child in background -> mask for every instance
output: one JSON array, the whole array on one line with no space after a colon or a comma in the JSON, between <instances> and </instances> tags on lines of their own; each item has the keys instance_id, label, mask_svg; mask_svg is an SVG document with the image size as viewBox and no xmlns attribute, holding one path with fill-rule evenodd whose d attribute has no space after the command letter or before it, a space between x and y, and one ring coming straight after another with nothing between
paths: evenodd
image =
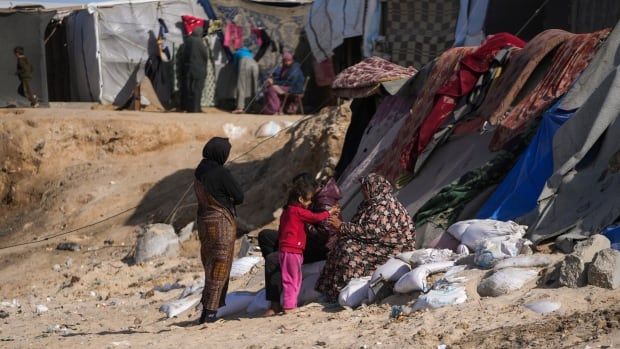
<instances>
[{"instance_id":1,"label":"child in background","mask_svg":"<svg viewBox=\"0 0 620 349\"><path fill-rule=\"evenodd\" d=\"M25 55L24 48L20 46L14 48L14 54L17 59L17 74L20 81L20 85L18 88L18 93L23 96L27 98L30 102L32 107L36 108L39 106L38 99L36 95L32 89L31 82L33 75L33 70L32 66Z\"/></svg>"},{"instance_id":2,"label":"child in background","mask_svg":"<svg viewBox=\"0 0 620 349\"><path fill-rule=\"evenodd\" d=\"M289 193L288 201L280 218L280 222L278 235L279 245L279 259L281 270L282 285L283 289L282 296L282 307L285 313L289 312L297 307L297 301L301 286L302 279L301 266L303 262L303 254L306 243L305 223L316 224L321 222L329 218L331 212L325 211L318 213L314 213L306 208L310 205L315 188L305 181L295 181L294 186Z\"/></svg>"}]
</instances>

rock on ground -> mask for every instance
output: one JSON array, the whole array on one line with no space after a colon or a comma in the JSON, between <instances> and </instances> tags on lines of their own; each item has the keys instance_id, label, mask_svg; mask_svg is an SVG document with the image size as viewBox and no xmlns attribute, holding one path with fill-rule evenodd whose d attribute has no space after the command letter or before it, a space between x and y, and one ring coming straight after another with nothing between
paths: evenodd
<instances>
[{"instance_id":1,"label":"rock on ground","mask_svg":"<svg viewBox=\"0 0 620 349\"><path fill-rule=\"evenodd\" d=\"M596 255L593 261L589 266L587 275L589 284L595 286L611 289L615 289L620 287L620 252L610 248L599 251Z\"/></svg>"},{"instance_id":2,"label":"rock on ground","mask_svg":"<svg viewBox=\"0 0 620 349\"><path fill-rule=\"evenodd\" d=\"M152 224L145 227L138 238L134 259L134 263L142 263L161 256L176 256L179 252L179 239L171 225L163 224Z\"/></svg>"},{"instance_id":3,"label":"rock on ground","mask_svg":"<svg viewBox=\"0 0 620 349\"><path fill-rule=\"evenodd\" d=\"M587 270L595 255L601 250L610 248L610 241L604 235L596 234L585 240L577 243L572 254L568 255L565 259L559 266L558 286L564 286L573 288L585 286L588 282Z\"/></svg>"}]
</instances>

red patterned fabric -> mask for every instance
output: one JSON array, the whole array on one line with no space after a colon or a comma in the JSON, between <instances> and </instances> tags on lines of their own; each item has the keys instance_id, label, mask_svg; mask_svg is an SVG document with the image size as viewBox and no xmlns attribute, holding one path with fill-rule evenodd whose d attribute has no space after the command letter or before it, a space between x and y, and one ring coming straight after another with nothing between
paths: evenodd
<instances>
[{"instance_id":1,"label":"red patterned fabric","mask_svg":"<svg viewBox=\"0 0 620 349\"><path fill-rule=\"evenodd\" d=\"M355 65L347 68L337 75L332 85L333 89L346 89L370 87L377 85L383 82L409 78L416 74L417 70L413 67L405 68L378 57L370 57Z\"/></svg>"},{"instance_id":2,"label":"red patterned fabric","mask_svg":"<svg viewBox=\"0 0 620 349\"><path fill-rule=\"evenodd\" d=\"M397 137L392 145L383 156L383 161L376 167L374 171L381 174L393 183L404 171L404 166L400 164L410 164L409 157L401 158L404 149L412 149L413 145L417 143L416 136L420 125L433 107L435 94L457 70L459 61L466 55L474 51L476 48L466 47L458 47L449 49L439 56L432 70L412 108Z\"/></svg>"},{"instance_id":3,"label":"red patterned fabric","mask_svg":"<svg viewBox=\"0 0 620 349\"><path fill-rule=\"evenodd\" d=\"M449 81L437 91L435 98L436 102L430 113L425 119L419 129L419 134L417 138L417 144L411 149L405 149L400 158L410 159L408 164L404 164L409 171L414 167L416 158L426 147L435 133L444 123L449 116L453 111L460 97L467 95L474 87L480 75L488 70L491 62L498 51L507 47L514 47L521 48L525 46L525 42L517 37L507 33L502 33L489 36L475 51L470 54L465 56L460 62L460 68L455 74L451 76Z\"/></svg>"},{"instance_id":4,"label":"red patterned fabric","mask_svg":"<svg viewBox=\"0 0 620 349\"><path fill-rule=\"evenodd\" d=\"M593 57L599 44L606 38L610 31L608 28L594 33L584 34L574 34L558 48L554 55L552 64L543 78L533 90L524 98L504 117L499 120L499 127L496 131L490 145L490 149L494 151L501 149L509 141L521 133L533 119L541 115L544 110L548 109L553 102L567 91L578 76L587 66Z\"/></svg>"},{"instance_id":5,"label":"red patterned fabric","mask_svg":"<svg viewBox=\"0 0 620 349\"><path fill-rule=\"evenodd\" d=\"M491 124L496 125L498 120L509 108L535 69L545 57L554 49L570 38L572 34L562 30L554 29L542 32L536 36L521 50L515 49L511 54L503 72L493 83L483 103L475 114L488 120Z\"/></svg>"},{"instance_id":6,"label":"red patterned fabric","mask_svg":"<svg viewBox=\"0 0 620 349\"><path fill-rule=\"evenodd\" d=\"M200 18L188 15L185 15L181 16L183 24L183 26L187 35L191 35L191 34L196 27L204 27L205 20Z\"/></svg>"}]
</instances>

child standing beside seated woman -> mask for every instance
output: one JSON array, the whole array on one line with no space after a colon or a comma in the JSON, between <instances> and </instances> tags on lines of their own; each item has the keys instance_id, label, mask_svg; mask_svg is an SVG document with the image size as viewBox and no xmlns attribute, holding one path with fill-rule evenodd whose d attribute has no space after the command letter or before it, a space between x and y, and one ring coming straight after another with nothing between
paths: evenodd
<instances>
[{"instance_id":1,"label":"child standing beside seated woman","mask_svg":"<svg viewBox=\"0 0 620 349\"><path fill-rule=\"evenodd\" d=\"M282 294L282 307L285 313L293 311L297 306L297 302L301 287L302 279L301 267L303 262L303 255L306 244L305 224L316 224L326 220L332 215L337 213L338 208L333 208L329 211L325 211L317 213L310 211L308 207L314 194L315 188L304 181L297 181L294 186L290 191L287 203L280 218L280 223L278 232L279 248L279 258L283 291Z\"/></svg>"}]
</instances>

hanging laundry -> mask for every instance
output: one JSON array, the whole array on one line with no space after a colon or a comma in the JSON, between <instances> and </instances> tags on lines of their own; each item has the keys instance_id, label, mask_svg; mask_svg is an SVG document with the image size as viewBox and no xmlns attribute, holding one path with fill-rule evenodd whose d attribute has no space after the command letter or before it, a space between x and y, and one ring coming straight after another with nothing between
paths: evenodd
<instances>
[{"instance_id":1,"label":"hanging laundry","mask_svg":"<svg viewBox=\"0 0 620 349\"><path fill-rule=\"evenodd\" d=\"M459 14L456 27L455 40L454 46L478 46L485 38L484 28L489 2L489 0L460 0Z\"/></svg>"},{"instance_id":2,"label":"hanging laundry","mask_svg":"<svg viewBox=\"0 0 620 349\"><path fill-rule=\"evenodd\" d=\"M243 46L243 28L240 26L232 22L228 22L225 27L224 34L224 46L236 50Z\"/></svg>"},{"instance_id":3,"label":"hanging laundry","mask_svg":"<svg viewBox=\"0 0 620 349\"><path fill-rule=\"evenodd\" d=\"M531 92L506 115L502 117L490 146L490 150L499 150L522 131L533 119L537 117L557 99L566 92L579 75L588 65L590 61L594 56L599 45L608 35L610 30L606 29L594 33L574 35L557 49L553 57L552 64L543 78Z\"/></svg>"},{"instance_id":4,"label":"hanging laundry","mask_svg":"<svg viewBox=\"0 0 620 349\"><path fill-rule=\"evenodd\" d=\"M329 86L333 83L336 77L335 74L332 60L333 59L329 58L321 62L313 61L313 68L315 76L315 81L316 85L320 87Z\"/></svg>"},{"instance_id":5,"label":"hanging laundry","mask_svg":"<svg viewBox=\"0 0 620 349\"><path fill-rule=\"evenodd\" d=\"M191 34L196 27L201 27L202 29L205 25L205 19L203 19L189 15L183 15L185 16L181 16L183 24L183 25L186 35L191 35Z\"/></svg>"},{"instance_id":6,"label":"hanging laundry","mask_svg":"<svg viewBox=\"0 0 620 349\"><path fill-rule=\"evenodd\" d=\"M305 30L313 55L317 61L321 62L333 55L333 49L339 46L343 43L345 38L353 37L362 35L364 31L364 17L365 1L315 0L312 4L306 21Z\"/></svg>"},{"instance_id":7,"label":"hanging laundry","mask_svg":"<svg viewBox=\"0 0 620 349\"><path fill-rule=\"evenodd\" d=\"M405 149L401 158L407 158L411 161L407 164L403 164L405 168L410 170L414 167L416 157L423 152L426 147L435 133L442 125L453 111L459 98L466 95L471 92L475 85L479 76L488 69L496 53L501 49L508 47L514 47L521 48L525 46L525 42L517 37L507 33L502 33L489 36L486 41L473 52L467 55L461 59L459 69L455 74L451 76L447 83L438 90L435 96L435 104L433 108L420 126L416 145L411 149Z\"/></svg>"}]
</instances>

